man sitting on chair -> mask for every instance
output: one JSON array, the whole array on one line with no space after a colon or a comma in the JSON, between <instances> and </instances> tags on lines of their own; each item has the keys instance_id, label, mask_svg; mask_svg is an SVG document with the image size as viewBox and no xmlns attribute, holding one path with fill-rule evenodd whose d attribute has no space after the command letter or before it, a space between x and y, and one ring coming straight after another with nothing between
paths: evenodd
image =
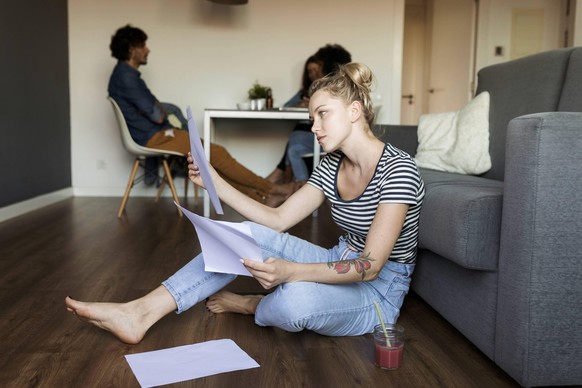
<instances>
[{"instance_id":1,"label":"man sitting on chair","mask_svg":"<svg viewBox=\"0 0 582 388\"><path fill-rule=\"evenodd\" d=\"M140 29L127 25L117 30L111 41L110 47L112 56L118 60L110 78L108 88L109 95L116 101L122 112L133 139L139 144L146 147L180 152L186 155L190 149L188 130L174 127L168 120L169 114L174 114L181 122L182 128L186 127L184 118L179 108L172 104L162 103L153 95L144 82L138 69L142 65L146 65L148 55L150 51L146 45L147 35ZM278 185L258 176L235 160L224 147L211 143L210 162L217 171L237 189L250 197L272 206L277 206L285 200L293 191L294 183Z\"/></svg>"}]
</instances>

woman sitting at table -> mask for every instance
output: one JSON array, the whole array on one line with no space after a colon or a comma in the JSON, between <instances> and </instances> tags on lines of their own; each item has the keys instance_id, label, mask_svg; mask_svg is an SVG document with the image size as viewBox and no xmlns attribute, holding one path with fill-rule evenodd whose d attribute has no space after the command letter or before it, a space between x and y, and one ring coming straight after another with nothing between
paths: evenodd
<instances>
[{"instance_id":1,"label":"woman sitting at table","mask_svg":"<svg viewBox=\"0 0 582 388\"><path fill-rule=\"evenodd\" d=\"M294 128L286 147L281 160L273 172L268 175L267 179L275 183L288 182L293 178L302 185L309 176L308 169L306 164L302 157L303 154L313 151L313 135L310 133L311 129L311 121L300 121ZM313 82L336 70L339 65L347 63L351 61L351 54L339 44L328 44L318 49L315 54L309 57L305 63L302 78L302 88L289 100L283 105L286 107L307 107L309 103L308 91Z\"/></svg>"}]
</instances>

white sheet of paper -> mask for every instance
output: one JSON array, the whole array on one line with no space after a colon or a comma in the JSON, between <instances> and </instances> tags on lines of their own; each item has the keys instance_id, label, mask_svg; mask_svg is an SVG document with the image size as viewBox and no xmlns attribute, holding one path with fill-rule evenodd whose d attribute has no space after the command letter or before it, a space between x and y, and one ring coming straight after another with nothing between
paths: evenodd
<instances>
[{"instance_id":1,"label":"white sheet of paper","mask_svg":"<svg viewBox=\"0 0 582 388\"><path fill-rule=\"evenodd\" d=\"M261 366L245 352L233 341L229 339L222 339L154 351L128 355L124 356L142 388L143 387L151 387L185 381L226 372L255 368Z\"/></svg>"},{"instance_id":2,"label":"white sheet of paper","mask_svg":"<svg viewBox=\"0 0 582 388\"><path fill-rule=\"evenodd\" d=\"M252 276L240 261L240 259L247 259L263 261L260 247L257 244L253 237L249 226L243 223L237 223L212 220L198 215L176 204L193 224L195 228L202 247L206 271L211 272L227 273L248 276Z\"/></svg>"},{"instance_id":3,"label":"white sheet of paper","mask_svg":"<svg viewBox=\"0 0 582 388\"><path fill-rule=\"evenodd\" d=\"M205 155L200 138L200 135L194 120L190 106L186 108L188 125L191 153L199 168L200 173L208 194L217 214L223 214L223 210L214 185L213 181L211 177L209 163Z\"/></svg>"}]
</instances>

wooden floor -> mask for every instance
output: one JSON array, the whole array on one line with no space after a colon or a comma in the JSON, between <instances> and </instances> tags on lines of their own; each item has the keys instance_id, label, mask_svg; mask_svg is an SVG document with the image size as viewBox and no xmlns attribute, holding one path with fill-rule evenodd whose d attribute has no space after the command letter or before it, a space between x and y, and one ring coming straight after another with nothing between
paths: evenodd
<instances>
[{"instance_id":1,"label":"wooden floor","mask_svg":"<svg viewBox=\"0 0 582 388\"><path fill-rule=\"evenodd\" d=\"M373 348L370 335L343 338L325 337L311 332L287 333L282 330L255 326L252 317L233 314L212 315L200 304L180 315L171 314L154 326L139 345L132 346L121 343L110 334L81 322L65 310L63 299L67 295L83 300L124 301L138 297L152 289L199 252L199 245L193 228L186 218L179 218L168 198L156 204L151 198L130 198L124 218L119 220L115 217L120 198L73 198L41 209L0 224L0 387L134 387L139 386L123 355L225 338L230 338L260 364L260 368L217 375L176 384L182 387L504 387L515 387L516 383L412 292L406 299L399 322L406 330L406 342L403 366L397 371L382 371L373 365ZM328 247L336 241L338 231L330 222L327 207L321 207L319 218L307 220L293 229L292 233ZM243 293L257 288L253 279L239 280L231 287ZM240 221L239 216L227 211L226 220ZM200 206L185 203L190 209L201 213Z\"/></svg>"}]
</instances>

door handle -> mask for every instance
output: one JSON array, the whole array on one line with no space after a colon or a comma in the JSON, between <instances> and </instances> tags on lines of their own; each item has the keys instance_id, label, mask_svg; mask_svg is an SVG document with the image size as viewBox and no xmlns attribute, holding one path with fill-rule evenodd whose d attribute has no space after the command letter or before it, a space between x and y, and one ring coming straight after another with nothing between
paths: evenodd
<instances>
[{"instance_id":1,"label":"door handle","mask_svg":"<svg viewBox=\"0 0 582 388\"><path fill-rule=\"evenodd\" d=\"M413 104L413 100L414 96L413 94L409 94L407 95L402 95L403 100L404 99L408 99L408 104L411 105Z\"/></svg>"}]
</instances>

